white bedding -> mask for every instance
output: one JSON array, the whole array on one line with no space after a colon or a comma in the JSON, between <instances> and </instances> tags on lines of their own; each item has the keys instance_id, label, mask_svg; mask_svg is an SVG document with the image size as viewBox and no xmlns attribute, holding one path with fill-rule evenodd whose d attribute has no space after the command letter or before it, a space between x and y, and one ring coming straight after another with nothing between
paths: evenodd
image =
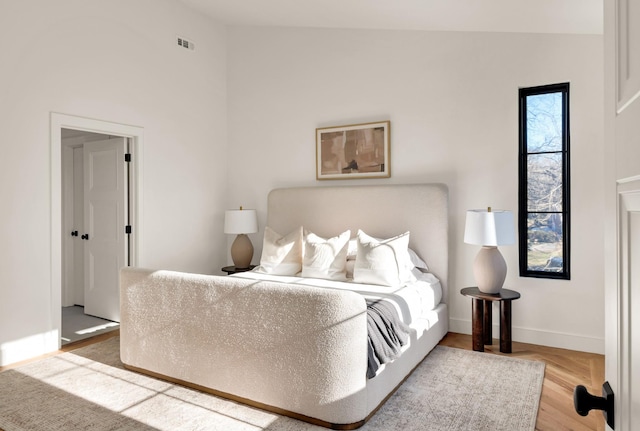
<instances>
[{"instance_id":1,"label":"white bedding","mask_svg":"<svg viewBox=\"0 0 640 431\"><path fill-rule=\"evenodd\" d=\"M209 276L125 267L121 272L121 358L126 367L179 382L254 406L334 429L355 429L364 423L448 332L448 195L446 186L439 184L392 185L279 188L269 193L266 227L285 234L304 227L322 238L330 238L341 232L362 230L376 238L391 238L406 231L411 231L409 247L428 263L429 270L439 281L426 274L418 284L396 289L381 286L242 273L232 276ZM382 366L374 378L367 379L368 316L366 303L357 291L366 297L395 297L398 310L404 321L410 321L411 333L400 357ZM301 256L292 259L297 265L289 274L300 272ZM426 266L412 261L417 268Z\"/></svg>"},{"instance_id":2,"label":"white bedding","mask_svg":"<svg viewBox=\"0 0 640 431\"><path fill-rule=\"evenodd\" d=\"M349 290L359 293L368 299L374 299L383 298L393 303L397 310L402 320L416 330L424 330L425 319L429 318L442 299L442 290L439 280L432 274L413 271L418 280L402 287L393 287L378 285L355 283L351 281L344 282L324 279L306 278L295 276L283 276L260 273L251 271L232 274L231 277L245 278L319 287L344 290Z\"/></svg>"}]
</instances>

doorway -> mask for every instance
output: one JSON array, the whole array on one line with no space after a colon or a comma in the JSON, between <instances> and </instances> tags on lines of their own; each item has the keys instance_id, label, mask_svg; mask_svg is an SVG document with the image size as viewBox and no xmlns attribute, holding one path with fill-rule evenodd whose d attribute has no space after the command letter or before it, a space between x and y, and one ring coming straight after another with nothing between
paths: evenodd
<instances>
[{"instance_id":1,"label":"doorway","mask_svg":"<svg viewBox=\"0 0 640 431\"><path fill-rule=\"evenodd\" d=\"M135 266L139 260L139 245L141 238L141 180L141 167L143 132L142 128L63 114L51 113L51 184L52 258L51 317L53 332L57 334L57 349L63 344L117 328L119 317L119 269L124 266ZM112 180L117 177L119 185L111 190ZM72 329L72 335L65 334L67 329Z\"/></svg>"},{"instance_id":2,"label":"doorway","mask_svg":"<svg viewBox=\"0 0 640 431\"><path fill-rule=\"evenodd\" d=\"M128 161L131 155L128 138L78 130L63 128L61 132L62 154L62 199L63 225L61 234L63 243L62 264L62 313L61 344L65 344L115 329L119 326L119 302L118 279L119 268L128 265L130 223L129 216Z\"/></svg>"}]
</instances>

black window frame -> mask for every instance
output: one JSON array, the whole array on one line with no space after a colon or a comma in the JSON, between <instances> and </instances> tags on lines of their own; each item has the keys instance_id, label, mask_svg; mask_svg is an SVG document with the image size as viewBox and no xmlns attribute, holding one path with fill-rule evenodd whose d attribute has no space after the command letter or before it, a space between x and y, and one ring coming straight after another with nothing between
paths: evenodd
<instances>
[{"instance_id":1,"label":"black window frame","mask_svg":"<svg viewBox=\"0 0 640 431\"><path fill-rule=\"evenodd\" d=\"M570 113L569 106L570 84L567 82L555 84L538 86L519 89L519 213L518 217L520 277L528 277L570 280L570 227L571 223L570 208ZM555 213L551 211L529 211L528 202L528 154L544 154L548 153L562 153L562 211L558 211L562 216L562 261L563 267L561 271L529 270L528 248L529 244L529 235L528 220L530 214L543 213ZM561 151L528 152L527 137L527 97L531 96L558 92L562 94L562 147Z\"/></svg>"}]
</instances>

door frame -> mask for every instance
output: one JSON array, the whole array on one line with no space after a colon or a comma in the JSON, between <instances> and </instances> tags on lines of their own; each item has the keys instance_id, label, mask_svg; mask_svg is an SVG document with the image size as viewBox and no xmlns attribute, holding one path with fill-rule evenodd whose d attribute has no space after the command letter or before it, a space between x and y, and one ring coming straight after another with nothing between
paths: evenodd
<instances>
[{"instance_id":1,"label":"door frame","mask_svg":"<svg viewBox=\"0 0 640 431\"><path fill-rule=\"evenodd\" d=\"M631 403L633 396L632 388L636 387L631 379L632 375L633 361L638 354L633 345L634 339L638 337L633 331L632 319L634 300L632 293L634 285L633 280L637 279L634 265L638 258L634 256L631 240L636 232L632 229L631 215L640 212L640 176L617 181L618 189L618 195L617 246L618 252L617 307L617 357L615 362L616 368L615 378L616 382L616 413L615 424L618 430L631 430L632 409L633 407Z\"/></svg>"},{"instance_id":2,"label":"door frame","mask_svg":"<svg viewBox=\"0 0 640 431\"><path fill-rule=\"evenodd\" d=\"M142 206L143 198L142 179L144 136L144 129L140 127L60 113L50 112L50 150L51 163L50 167L51 229L51 284L50 288L51 314L51 328L56 337L59 350L61 346L62 306L62 255L63 251L62 234L62 129L71 129L130 138L130 150L132 154L129 181L130 220L133 227L130 239L130 262L133 267L141 261L141 247L143 235L143 210Z\"/></svg>"}]
</instances>

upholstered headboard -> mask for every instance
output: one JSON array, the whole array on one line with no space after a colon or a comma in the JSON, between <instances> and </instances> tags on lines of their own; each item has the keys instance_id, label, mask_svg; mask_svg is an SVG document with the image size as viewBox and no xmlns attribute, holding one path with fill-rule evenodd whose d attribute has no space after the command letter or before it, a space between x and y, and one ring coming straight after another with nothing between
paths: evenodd
<instances>
[{"instance_id":1,"label":"upholstered headboard","mask_svg":"<svg viewBox=\"0 0 640 431\"><path fill-rule=\"evenodd\" d=\"M355 237L358 228L375 237L386 238L410 231L410 245L426 262L430 271L440 279L443 289L443 300L448 303L448 188L442 184L408 184L401 185L345 186L281 188L272 190L268 197L267 225L281 234L286 234L300 226L326 238L335 236L349 228Z\"/></svg>"}]
</instances>

